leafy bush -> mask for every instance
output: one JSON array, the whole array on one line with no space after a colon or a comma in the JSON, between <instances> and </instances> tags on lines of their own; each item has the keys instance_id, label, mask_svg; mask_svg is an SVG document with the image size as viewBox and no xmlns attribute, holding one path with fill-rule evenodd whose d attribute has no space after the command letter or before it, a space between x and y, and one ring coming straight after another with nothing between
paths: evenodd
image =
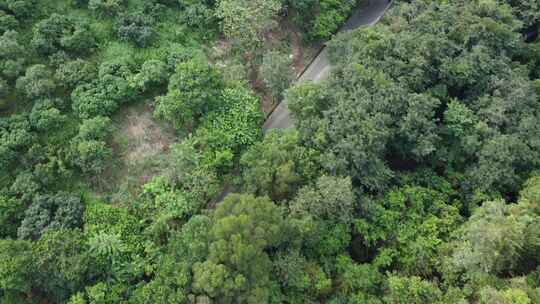
<instances>
[{"instance_id":1,"label":"leafy bush","mask_svg":"<svg viewBox=\"0 0 540 304\"><path fill-rule=\"evenodd\" d=\"M216 152L221 151L229 151L235 154L250 146L261 138L261 134L262 114L259 108L259 99L252 94L248 89L240 88L228 88L223 91L221 98L220 108L213 112L209 113L203 122L197 134L202 138L201 142L206 148ZM209 157L213 158L213 155Z\"/></svg>"},{"instance_id":2,"label":"leafy bush","mask_svg":"<svg viewBox=\"0 0 540 304\"><path fill-rule=\"evenodd\" d=\"M91 51L97 44L88 24L79 19L75 19L64 15L52 14L50 17L39 22L33 27L33 37L31 43L41 55L50 55L61 50L79 54L85 54Z\"/></svg>"},{"instance_id":3,"label":"leafy bush","mask_svg":"<svg viewBox=\"0 0 540 304\"><path fill-rule=\"evenodd\" d=\"M84 206L79 197L66 193L58 193L54 195L39 195L35 197L31 205L25 212L24 218L18 230L18 236L22 239L38 239L47 229L75 228L82 226L82 218L84 211Z\"/></svg>"},{"instance_id":4,"label":"leafy bush","mask_svg":"<svg viewBox=\"0 0 540 304\"><path fill-rule=\"evenodd\" d=\"M194 125L203 116L217 107L223 85L223 80L221 75L217 69L206 63L196 60L190 60L190 61L178 64L175 72L169 80L168 92L166 96L157 97L154 114L157 118L166 120L171 122L177 129L187 125Z\"/></svg>"},{"instance_id":5,"label":"leafy bush","mask_svg":"<svg viewBox=\"0 0 540 304\"><path fill-rule=\"evenodd\" d=\"M264 55L261 67L261 72L265 85L270 91L273 97L279 100L279 99L283 98L284 91L289 88L295 77L292 67L292 57L285 54L274 51L270 51Z\"/></svg>"},{"instance_id":6,"label":"leafy bush","mask_svg":"<svg viewBox=\"0 0 540 304\"><path fill-rule=\"evenodd\" d=\"M156 37L156 34L152 26L154 22L153 18L140 12L136 12L138 13L126 14L121 16L117 19L115 27L116 29L116 33L120 39L129 42L133 43L139 47L146 47L152 44Z\"/></svg>"},{"instance_id":7,"label":"leafy bush","mask_svg":"<svg viewBox=\"0 0 540 304\"><path fill-rule=\"evenodd\" d=\"M58 80L59 84L66 88L71 89L77 86L82 84L91 82L95 78L97 73L96 69L94 65L86 61L79 59L75 59L77 60L68 61L64 63L60 64L55 73L55 78Z\"/></svg>"},{"instance_id":8,"label":"leafy bush","mask_svg":"<svg viewBox=\"0 0 540 304\"><path fill-rule=\"evenodd\" d=\"M100 16L114 16L121 12L125 5L126 0L88 0L88 8L93 11Z\"/></svg>"},{"instance_id":9,"label":"leafy bush","mask_svg":"<svg viewBox=\"0 0 540 304\"><path fill-rule=\"evenodd\" d=\"M52 75L52 72L44 65L39 64L31 66L27 69L25 75L19 78L16 85L17 89L23 93L29 98L33 99L34 98L50 97L56 88L56 84Z\"/></svg>"}]
</instances>

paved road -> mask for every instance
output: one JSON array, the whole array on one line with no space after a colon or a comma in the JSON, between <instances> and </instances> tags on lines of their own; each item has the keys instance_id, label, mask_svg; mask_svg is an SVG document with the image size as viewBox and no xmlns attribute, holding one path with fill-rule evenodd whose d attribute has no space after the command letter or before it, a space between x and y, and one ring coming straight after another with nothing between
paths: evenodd
<instances>
[{"instance_id":1,"label":"paved road","mask_svg":"<svg viewBox=\"0 0 540 304\"><path fill-rule=\"evenodd\" d=\"M356 11L356 13L351 16L346 23L339 31L345 31L355 29L361 26L370 25L377 23L391 3L389 0L369 0L369 4ZM312 81L317 82L328 77L331 69L327 50L325 47L312 62L300 77L298 78L297 83L302 83L308 81ZM294 127L294 122L291 113L288 109L285 102L280 103L266 120L263 126L263 131L265 132L271 129L284 129Z\"/></svg>"}]
</instances>

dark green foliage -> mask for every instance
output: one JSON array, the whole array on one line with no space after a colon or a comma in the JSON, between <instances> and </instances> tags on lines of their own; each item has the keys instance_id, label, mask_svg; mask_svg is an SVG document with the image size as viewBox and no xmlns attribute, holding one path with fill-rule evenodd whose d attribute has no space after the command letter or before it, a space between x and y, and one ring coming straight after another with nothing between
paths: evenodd
<instances>
[{"instance_id":1,"label":"dark green foliage","mask_svg":"<svg viewBox=\"0 0 540 304\"><path fill-rule=\"evenodd\" d=\"M0 238L15 238L17 234L17 228L22 220L24 216L24 212L26 207L22 200L15 198L9 197L6 195L0 195Z\"/></svg>"},{"instance_id":2,"label":"dark green foliage","mask_svg":"<svg viewBox=\"0 0 540 304\"><path fill-rule=\"evenodd\" d=\"M117 35L121 40L133 43L134 44L139 47L147 47L155 40L156 34L152 27L154 21L152 17L147 15L142 12L138 12L136 13L123 15L117 18L115 26Z\"/></svg>"},{"instance_id":3,"label":"dark green foliage","mask_svg":"<svg viewBox=\"0 0 540 304\"><path fill-rule=\"evenodd\" d=\"M36 24L33 30L33 37L31 43L36 49L38 53L45 55L49 55L62 50L68 52L72 52L76 54L85 54L90 52L95 46L96 42L88 24L79 19L72 18L62 15L56 14L52 14L49 18L41 21Z\"/></svg>"},{"instance_id":4,"label":"dark green foliage","mask_svg":"<svg viewBox=\"0 0 540 304\"><path fill-rule=\"evenodd\" d=\"M540 1L536 0L507 0L506 2L511 6L515 15L524 23L524 27L528 28L540 25Z\"/></svg>"},{"instance_id":5,"label":"dark green foliage","mask_svg":"<svg viewBox=\"0 0 540 304\"><path fill-rule=\"evenodd\" d=\"M33 246L33 264L35 265L33 278L35 279L37 287L44 292L51 299L57 302L62 302L67 300L71 294L81 289L90 277L92 262L88 255L88 248L83 234L80 230L64 229L59 230L50 230L43 235Z\"/></svg>"},{"instance_id":6,"label":"dark green foliage","mask_svg":"<svg viewBox=\"0 0 540 304\"><path fill-rule=\"evenodd\" d=\"M111 150L104 141L94 140L83 140L75 142L72 148L72 152L73 163L82 170L82 172L91 176L95 176L104 172L107 162L112 154Z\"/></svg>"},{"instance_id":7,"label":"dark green foliage","mask_svg":"<svg viewBox=\"0 0 540 304\"><path fill-rule=\"evenodd\" d=\"M63 229L80 227L82 223L82 218L84 210L84 206L78 197L65 193L60 193L53 195L39 195L35 197L32 203L26 211L24 218L18 230L18 236L22 239L37 239L46 231L50 229Z\"/></svg>"},{"instance_id":8,"label":"dark green foliage","mask_svg":"<svg viewBox=\"0 0 540 304\"><path fill-rule=\"evenodd\" d=\"M17 19L22 20L28 19L38 13L38 5L36 0L0 0L0 8L10 14L14 15Z\"/></svg>"},{"instance_id":9,"label":"dark green foliage","mask_svg":"<svg viewBox=\"0 0 540 304\"><path fill-rule=\"evenodd\" d=\"M2 34L10 30L14 30L18 27L19 23L15 17L11 15L5 13L4 11L0 10L0 33Z\"/></svg>"},{"instance_id":10,"label":"dark green foliage","mask_svg":"<svg viewBox=\"0 0 540 304\"><path fill-rule=\"evenodd\" d=\"M114 16L121 12L125 5L126 0L88 0L88 8L93 11L98 15L104 17Z\"/></svg>"},{"instance_id":11,"label":"dark green foliage","mask_svg":"<svg viewBox=\"0 0 540 304\"><path fill-rule=\"evenodd\" d=\"M434 4L425 9L421 4L402 5L401 9L415 16L409 20L397 16L388 20L393 24L406 22L407 26L396 32L389 26L361 30L340 36L330 47L331 55L338 68L325 88L330 93L321 98L305 90L292 95L293 110L299 118L306 117L298 122L302 136L312 146L325 151L321 161L329 172L350 175L355 183L370 191L385 189L394 172L388 165L387 160L397 163L415 162L435 167L442 158L448 173L457 170L466 173L469 178L469 187L482 190L497 189L503 192L516 191L528 168L535 168L539 159L535 125L529 122L537 120L540 113L535 92L525 67L511 62L522 46L521 37L515 30L517 25L507 7L490 4ZM467 31L457 26L460 22L467 25ZM441 24L434 27L422 26L431 23ZM446 12L437 15L436 10Z\"/></svg>"}]
</instances>

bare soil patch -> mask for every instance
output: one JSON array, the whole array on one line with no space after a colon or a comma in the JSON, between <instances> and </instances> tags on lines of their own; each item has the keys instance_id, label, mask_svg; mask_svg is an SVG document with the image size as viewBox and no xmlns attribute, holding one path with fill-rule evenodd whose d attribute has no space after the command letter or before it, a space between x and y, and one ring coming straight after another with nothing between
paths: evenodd
<instances>
[{"instance_id":1,"label":"bare soil patch","mask_svg":"<svg viewBox=\"0 0 540 304\"><path fill-rule=\"evenodd\" d=\"M177 140L173 129L163 125L152 118L152 110L149 103L141 103L124 108L113 118L115 129L111 144L113 148L113 155L114 159L111 166L107 171L105 177L109 185L105 185L107 192L122 196L136 193L142 184L146 183L153 177L160 173L164 165L163 159L167 156L171 145Z\"/></svg>"}]
</instances>

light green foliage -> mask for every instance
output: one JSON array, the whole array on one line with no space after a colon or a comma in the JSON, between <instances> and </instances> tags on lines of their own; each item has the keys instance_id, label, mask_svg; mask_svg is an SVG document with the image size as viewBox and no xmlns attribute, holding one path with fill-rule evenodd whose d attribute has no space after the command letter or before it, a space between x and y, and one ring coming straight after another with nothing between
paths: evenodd
<instances>
[{"instance_id":1,"label":"light green foliage","mask_svg":"<svg viewBox=\"0 0 540 304\"><path fill-rule=\"evenodd\" d=\"M242 185L246 191L260 195L267 195L275 201L283 200L295 193L298 188L311 179L318 171L316 160L317 155L315 151L306 148L298 144L298 134L293 131L284 132L276 131L272 131L267 134L262 142L254 144L241 158L241 164L244 169L242 173Z\"/></svg>"},{"instance_id":2,"label":"light green foliage","mask_svg":"<svg viewBox=\"0 0 540 304\"><path fill-rule=\"evenodd\" d=\"M339 28L344 22L355 6L357 1L355 0L319 0L320 13L316 17L312 24L311 35L314 39L329 39Z\"/></svg>"},{"instance_id":3,"label":"light green foliage","mask_svg":"<svg viewBox=\"0 0 540 304\"><path fill-rule=\"evenodd\" d=\"M323 176L319 178L314 186L307 186L299 190L295 198L290 204L290 211L292 216L299 217L310 216L318 220L325 220L333 223L350 224L354 218L355 200L350 178L341 178L335 177Z\"/></svg>"},{"instance_id":4,"label":"light green foliage","mask_svg":"<svg viewBox=\"0 0 540 304\"><path fill-rule=\"evenodd\" d=\"M370 303L377 303L376 300L378 296L382 293L384 278L373 265L367 264L356 264L349 256L338 256L336 266L339 278L339 294L346 297L351 300L356 299L361 303L360 299L364 299Z\"/></svg>"},{"instance_id":5,"label":"light green foliage","mask_svg":"<svg viewBox=\"0 0 540 304\"><path fill-rule=\"evenodd\" d=\"M38 64L30 67L27 69L25 75L21 77L17 80L17 89L26 95L29 99L44 97L48 97L52 94L56 87L51 71L47 69L45 65Z\"/></svg>"},{"instance_id":6,"label":"light green foliage","mask_svg":"<svg viewBox=\"0 0 540 304\"><path fill-rule=\"evenodd\" d=\"M280 211L272 202L265 198L258 198L248 195L239 195L231 194L218 206L213 217L213 223L210 233L209 255L205 262L194 264L193 269L194 274L193 283L194 290L227 303L231 303L238 300L254 303L267 302L269 295L271 261L264 250L279 245L283 238L284 222Z\"/></svg>"},{"instance_id":7,"label":"light green foliage","mask_svg":"<svg viewBox=\"0 0 540 304\"><path fill-rule=\"evenodd\" d=\"M34 271L33 266L32 246L30 242L20 240L2 239L0 242L0 289L7 293L12 292L26 293L30 292L32 285L32 272Z\"/></svg>"},{"instance_id":8,"label":"light green foliage","mask_svg":"<svg viewBox=\"0 0 540 304\"><path fill-rule=\"evenodd\" d=\"M480 295L480 299L479 303L484 304L498 303L503 304L532 304L531 300L525 291L518 289L508 289L504 291L499 291L491 287L488 287L481 290Z\"/></svg>"},{"instance_id":9,"label":"light green foliage","mask_svg":"<svg viewBox=\"0 0 540 304\"><path fill-rule=\"evenodd\" d=\"M95 79L97 73L95 66L91 63L88 62L81 59L77 59L60 64L55 73L55 77L60 85L66 88L73 88L84 83L88 83Z\"/></svg>"},{"instance_id":10,"label":"light green foliage","mask_svg":"<svg viewBox=\"0 0 540 304\"><path fill-rule=\"evenodd\" d=\"M32 109L29 119L33 127L40 131L50 131L54 130L58 128L64 123L66 119L65 115L61 114L60 110L55 106L60 102L55 102L55 100L45 99L37 102Z\"/></svg>"},{"instance_id":11,"label":"light green foliage","mask_svg":"<svg viewBox=\"0 0 540 304\"><path fill-rule=\"evenodd\" d=\"M252 145L261 138L261 134L262 114L259 108L259 99L250 91L241 87L224 89L221 97L221 101L218 109L207 116L204 120L196 134L201 138L201 143L205 149L209 150L209 154L205 156L204 162L208 164L212 167L221 168L230 166L233 155L238 155L239 152Z\"/></svg>"},{"instance_id":12,"label":"light green foliage","mask_svg":"<svg viewBox=\"0 0 540 304\"><path fill-rule=\"evenodd\" d=\"M222 75L213 67L207 63L196 60L191 60L177 65L176 70L169 81L168 92L166 96L161 96L156 99L156 107L154 113L155 117L169 121L177 128L181 128L185 126L192 126L198 122L203 116L217 107L223 85Z\"/></svg>"},{"instance_id":13,"label":"light green foliage","mask_svg":"<svg viewBox=\"0 0 540 304\"><path fill-rule=\"evenodd\" d=\"M136 252L141 249L142 244L141 237L141 227L139 222L136 217L129 213L128 210L121 208L117 208L105 203L98 202L87 206L84 216L85 228L85 233L90 236L92 236L104 233L119 237L123 243L127 252L131 253Z\"/></svg>"},{"instance_id":14,"label":"light green foliage","mask_svg":"<svg viewBox=\"0 0 540 304\"><path fill-rule=\"evenodd\" d=\"M283 97L285 90L289 88L295 77L292 67L292 56L275 51L270 51L264 55L261 67L261 74L266 87L269 89L273 97L279 100Z\"/></svg>"},{"instance_id":15,"label":"light green foliage","mask_svg":"<svg viewBox=\"0 0 540 304\"><path fill-rule=\"evenodd\" d=\"M148 60L143 63L139 72L133 76L132 81L134 84L133 86L144 92L148 91L157 87L158 88L164 85L168 81L169 73L167 69L167 65L163 62L159 60Z\"/></svg>"},{"instance_id":16,"label":"light green foliage","mask_svg":"<svg viewBox=\"0 0 540 304\"><path fill-rule=\"evenodd\" d=\"M365 246L377 248L380 243L385 244L379 248L373 264L385 268L390 266L410 275L431 275L434 271L439 259L437 254L440 245L448 239L451 232L456 229L459 222L459 216L458 211L447 194L427 188L409 186L391 191L381 200L362 207L367 211L365 217L356 221L356 228L365 241Z\"/></svg>"},{"instance_id":17,"label":"light green foliage","mask_svg":"<svg viewBox=\"0 0 540 304\"><path fill-rule=\"evenodd\" d=\"M258 47L261 42L265 33L269 30L276 26L276 19L277 14L281 8L281 3L277 0L220 0L217 2L216 13L217 17L221 19L221 23L223 31L226 37L230 39L245 51L251 51Z\"/></svg>"},{"instance_id":18,"label":"light green foliage","mask_svg":"<svg viewBox=\"0 0 540 304\"><path fill-rule=\"evenodd\" d=\"M384 297L385 303L394 304L406 304L404 303L413 304L440 304L444 303L442 300L443 296L441 290L433 283L423 280L419 277L402 277L391 275L388 279L388 288L387 295Z\"/></svg>"}]
</instances>

